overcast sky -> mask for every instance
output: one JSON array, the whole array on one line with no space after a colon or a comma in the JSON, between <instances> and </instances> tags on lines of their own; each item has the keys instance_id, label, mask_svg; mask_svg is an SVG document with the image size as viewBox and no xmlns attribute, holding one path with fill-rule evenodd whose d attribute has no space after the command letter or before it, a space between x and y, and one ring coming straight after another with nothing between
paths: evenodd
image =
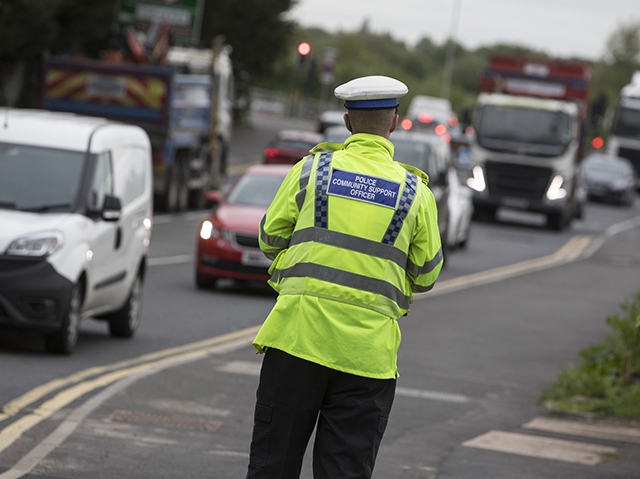
<instances>
[{"instance_id":1,"label":"overcast sky","mask_svg":"<svg viewBox=\"0 0 640 479\"><path fill-rule=\"evenodd\" d=\"M500 42L512 43L539 49L551 55L564 57L574 55L593 60L600 59L605 52L607 39L621 25L640 21L640 0L298 0L298 4L290 13L290 17L302 25L319 27L331 32L358 30L364 21L368 21L370 31L377 33L388 33L412 46L421 38L426 36L439 43L443 42L453 30L457 42L471 49ZM452 22L457 5L457 22Z\"/></svg>"}]
</instances>

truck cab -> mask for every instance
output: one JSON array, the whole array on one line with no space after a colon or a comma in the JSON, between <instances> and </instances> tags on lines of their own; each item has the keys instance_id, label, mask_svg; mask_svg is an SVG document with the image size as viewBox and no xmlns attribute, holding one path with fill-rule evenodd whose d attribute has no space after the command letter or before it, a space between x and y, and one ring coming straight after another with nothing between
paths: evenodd
<instances>
[{"instance_id":1,"label":"truck cab","mask_svg":"<svg viewBox=\"0 0 640 479\"><path fill-rule=\"evenodd\" d=\"M474 118L475 137L471 143L470 176L467 183L472 189L476 216L494 217L500 207L546 214L548 226L559 231L580 214L577 193L577 169L582 155L583 123L586 115L589 69L584 65L494 57L490 68L480 75L481 92L478 98Z\"/></svg>"},{"instance_id":2,"label":"truck cab","mask_svg":"<svg viewBox=\"0 0 640 479\"><path fill-rule=\"evenodd\" d=\"M627 158L633 165L637 173L638 181L637 186L640 190L640 71L636 71L633 76L631 83L622 89L621 94L620 102L616 110L613 124L607 144L607 152L615 156L619 156Z\"/></svg>"}]
</instances>

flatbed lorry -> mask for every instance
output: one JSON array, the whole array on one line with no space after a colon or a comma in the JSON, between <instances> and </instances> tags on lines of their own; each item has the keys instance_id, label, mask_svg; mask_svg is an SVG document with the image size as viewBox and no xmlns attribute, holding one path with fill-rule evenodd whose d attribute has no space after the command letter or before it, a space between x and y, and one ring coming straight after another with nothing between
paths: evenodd
<instances>
[{"instance_id":1,"label":"flatbed lorry","mask_svg":"<svg viewBox=\"0 0 640 479\"><path fill-rule=\"evenodd\" d=\"M169 49L166 61L163 65L63 57L46 57L43 62L42 105L45 109L106 118L140 126L145 129L151 140L153 155L154 208L159 211L176 212L204 206L203 193L220 185L224 178L232 125L233 93L233 71L228 49L222 48L214 54L207 50L180 48L174 51ZM194 74L192 57L200 58L200 70Z\"/></svg>"}]
</instances>

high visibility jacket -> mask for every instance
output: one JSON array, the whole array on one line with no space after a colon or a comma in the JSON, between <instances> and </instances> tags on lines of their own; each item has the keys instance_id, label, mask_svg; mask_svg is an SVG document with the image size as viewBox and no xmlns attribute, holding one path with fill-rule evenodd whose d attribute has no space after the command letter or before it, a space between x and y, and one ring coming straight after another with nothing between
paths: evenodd
<instances>
[{"instance_id":1,"label":"high visibility jacket","mask_svg":"<svg viewBox=\"0 0 640 479\"><path fill-rule=\"evenodd\" d=\"M427 186L428 176L419 170L393 161L393 143L378 135L356 134L348 138L344 146L336 151L325 151L329 144L319 144L310 155L293 166L261 222L259 239L261 249L273 260L270 283L279 294L277 301L254 341L255 348L262 352L269 347L348 373L375 378L397 378L396 358L401 336L397 320L409 311L413 292L427 291L433 287L442 266L442 255L435 200Z\"/></svg>"}]
</instances>

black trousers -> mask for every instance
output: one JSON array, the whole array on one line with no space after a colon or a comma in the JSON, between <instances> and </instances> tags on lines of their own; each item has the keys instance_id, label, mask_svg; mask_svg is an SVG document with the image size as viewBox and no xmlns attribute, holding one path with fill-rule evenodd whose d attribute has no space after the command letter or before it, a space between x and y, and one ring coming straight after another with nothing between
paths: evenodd
<instances>
[{"instance_id":1,"label":"black trousers","mask_svg":"<svg viewBox=\"0 0 640 479\"><path fill-rule=\"evenodd\" d=\"M395 393L396 379L383 380L361 377L333 370L274 349L268 349L263 360L258 389L247 479L299 479L307 445L315 426L316 432L313 453L313 471L315 479L363 479L371 476L380 443L387 424Z\"/></svg>"}]
</instances>

